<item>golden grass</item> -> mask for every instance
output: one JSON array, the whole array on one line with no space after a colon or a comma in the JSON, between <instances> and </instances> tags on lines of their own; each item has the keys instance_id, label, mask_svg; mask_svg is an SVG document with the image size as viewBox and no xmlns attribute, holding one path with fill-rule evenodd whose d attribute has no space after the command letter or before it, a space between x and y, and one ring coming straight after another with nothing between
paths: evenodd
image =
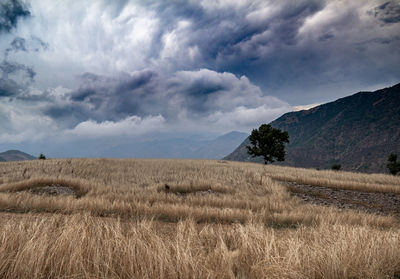
<instances>
[{"instance_id":1,"label":"golden grass","mask_svg":"<svg viewBox=\"0 0 400 279\"><path fill-rule=\"evenodd\" d=\"M341 185L357 185L357 190L368 191L377 186L380 191L398 193L400 179L386 175L371 175L317 171L242 163L196 160L141 160L65 159L24 162L0 163L0 277L9 278L395 278L400 275L400 225L398 217L376 215L306 204L291 196L275 179L304 183L307 178L320 182L326 187L344 187ZM35 194L32 189L49 185L67 187L80 194L74 196L52 196Z\"/></svg>"},{"instance_id":2,"label":"golden grass","mask_svg":"<svg viewBox=\"0 0 400 279\"><path fill-rule=\"evenodd\" d=\"M58 186L71 188L77 196L75 197L80 197L86 194L91 187L85 183L81 181L77 181L70 179L59 179L49 178L35 178L21 181L7 184L0 187L0 192L20 192L24 191L33 190L40 187L53 185L56 187Z\"/></svg>"},{"instance_id":3,"label":"golden grass","mask_svg":"<svg viewBox=\"0 0 400 279\"><path fill-rule=\"evenodd\" d=\"M167 232L160 229L160 224L150 221L143 221L136 223L124 223L118 220L109 220L77 215L66 218L57 216L17 222L11 220L1 221L0 242L0 273L3 278L394 278L400 269L400 234L395 230L390 229L385 231L362 227L349 227L341 225L326 225L315 228L300 227L295 231L281 232L258 224L234 225L228 227L207 225L200 228L191 220L182 221L170 228Z\"/></svg>"},{"instance_id":4,"label":"golden grass","mask_svg":"<svg viewBox=\"0 0 400 279\"><path fill-rule=\"evenodd\" d=\"M396 176L381 174L365 174L348 172L325 170L320 170L296 168L290 168L275 166L268 166L264 173L273 179L282 181L295 182L302 184L349 190L369 192L384 192L400 194L400 177Z\"/></svg>"}]
</instances>

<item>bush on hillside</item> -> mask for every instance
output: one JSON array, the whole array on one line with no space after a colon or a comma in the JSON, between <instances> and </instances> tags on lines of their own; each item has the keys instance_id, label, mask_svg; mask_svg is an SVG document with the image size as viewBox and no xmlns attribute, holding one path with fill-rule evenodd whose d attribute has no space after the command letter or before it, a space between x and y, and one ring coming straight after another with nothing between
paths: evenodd
<instances>
[{"instance_id":1,"label":"bush on hillside","mask_svg":"<svg viewBox=\"0 0 400 279\"><path fill-rule=\"evenodd\" d=\"M46 158L46 156L45 155L41 153L38 158L40 160L45 160Z\"/></svg>"},{"instance_id":2,"label":"bush on hillside","mask_svg":"<svg viewBox=\"0 0 400 279\"><path fill-rule=\"evenodd\" d=\"M389 170L389 172L393 175L395 175L400 172L400 162L398 161L397 160L397 155L393 153L391 153L388 157L388 161L387 165L386 165Z\"/></svg>"}]
</instances>

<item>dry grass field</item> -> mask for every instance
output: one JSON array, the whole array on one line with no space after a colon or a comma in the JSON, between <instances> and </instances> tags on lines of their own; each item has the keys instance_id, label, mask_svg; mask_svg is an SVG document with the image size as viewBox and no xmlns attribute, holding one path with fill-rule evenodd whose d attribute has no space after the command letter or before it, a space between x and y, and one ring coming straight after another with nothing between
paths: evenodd
<instances>
[{"instance_id":1,"label":"dry grass field","mask_svg":"<svg viewBox=\"0 0 400 279\"><path fill-rule=\"evenodd\" d=\"M365 192L400 194L400 178L381 174L374 175L300 169L235 162L195 160L132 160L94 159L65 159L0 163L0 278L400 278L400 219L398 214L374 215L360 211L340 209L333 206L320 206L306 203L291 194L281 181L294 182L336 189L344 189Z\"/></svg>"}]
</instances>

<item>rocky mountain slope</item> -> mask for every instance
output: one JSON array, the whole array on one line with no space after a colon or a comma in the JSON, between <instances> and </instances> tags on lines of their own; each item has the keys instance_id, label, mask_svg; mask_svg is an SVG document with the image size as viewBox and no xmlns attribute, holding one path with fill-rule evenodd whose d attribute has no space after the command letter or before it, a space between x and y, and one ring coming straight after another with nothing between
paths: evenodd
<instances>
[{"instance_id":1,"label":"rocky mountain slope","mask_svg":"<svg viewBox=\"0 0 400 279\"><path fill-rule=\"evenodd\" d=\"M270 123L273 127L288 131L290 138L290 142L287 146L287 152L286 161L282 164L299 167L328 168L335 163L342 164L342 169L365 172L386 172L386 161L389 153L394 152L400 155L400 83L392 87L370 92L360 92L333 102L321 105L308 110L287 113ZM236 150L225 158L229 160L246 161L261 161L260 158L251 158L247 153L246 146L251 143L246 139Z\"/></svg>"}]
</instances>

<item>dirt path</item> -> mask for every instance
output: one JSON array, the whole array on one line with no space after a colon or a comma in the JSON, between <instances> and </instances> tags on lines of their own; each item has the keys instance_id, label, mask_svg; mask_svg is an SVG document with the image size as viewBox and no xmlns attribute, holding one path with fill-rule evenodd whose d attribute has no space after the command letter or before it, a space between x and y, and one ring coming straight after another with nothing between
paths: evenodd
<instances>
[{"instance_id":1,"label":"dirt path","mask_svg":"<svg viewBox=\"0 0 400 279\"><path fill-rule=\"evenodd\" d=\"M300 198L305 202L325 206L333 206L344 209L350 209L362 211L369 213L384 215L395 215L400 217L400 195L389 193L380 193L364 192L331 188L301 184L294 182L284 182L280 181L291 193L291 194Z\"/></svg>"}]
</instances>

